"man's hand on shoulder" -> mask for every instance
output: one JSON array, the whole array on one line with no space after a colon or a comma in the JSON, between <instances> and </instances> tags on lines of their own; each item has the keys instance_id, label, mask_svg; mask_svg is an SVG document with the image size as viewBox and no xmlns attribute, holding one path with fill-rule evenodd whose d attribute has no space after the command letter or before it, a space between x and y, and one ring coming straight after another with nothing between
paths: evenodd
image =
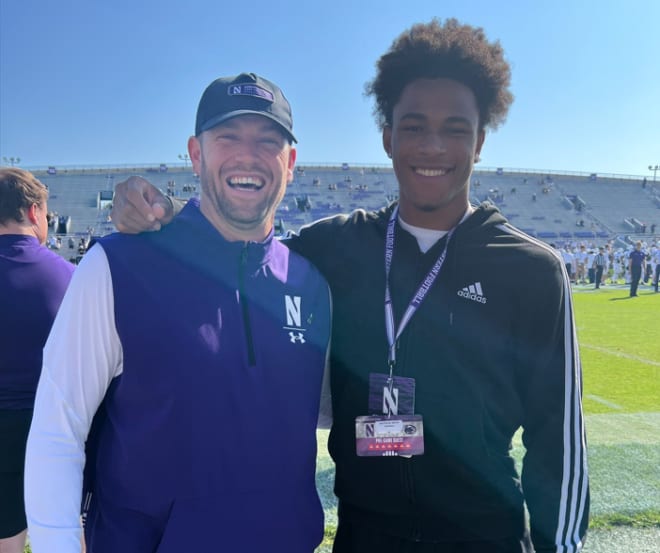
<instances>
[{"instance_id":1,"label":"man's hand on shoulder","mask_svg":"<svg viewBox=\"0 0 660 553\"><path fill-rule=\"evenodd\" d=\"M123 233L138 233L146 231L155 231L160 230L161 226L169 223L174 215L173 205L171 200L144 178L137 176L133 176L117 184L114 193L111 218L117 230Z\"/></svg>"}]
</instances>

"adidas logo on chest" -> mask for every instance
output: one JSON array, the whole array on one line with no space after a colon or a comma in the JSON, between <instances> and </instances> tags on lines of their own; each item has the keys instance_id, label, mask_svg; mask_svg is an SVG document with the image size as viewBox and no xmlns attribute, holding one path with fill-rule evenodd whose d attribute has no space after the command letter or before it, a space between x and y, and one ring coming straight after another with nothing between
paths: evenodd
<instances>
[{"instance_id":1,"label":"adidas logo on chest","mask_svg":"<svg viewBox=\"0 0 660 553\"><path fill-rule=\"evenodd\" d=\"M457 291L457 295L466 299L480 303L485 304L487 303L487 299L484 293L480 282L476 282Z\"/></svg>"}]
</instances>

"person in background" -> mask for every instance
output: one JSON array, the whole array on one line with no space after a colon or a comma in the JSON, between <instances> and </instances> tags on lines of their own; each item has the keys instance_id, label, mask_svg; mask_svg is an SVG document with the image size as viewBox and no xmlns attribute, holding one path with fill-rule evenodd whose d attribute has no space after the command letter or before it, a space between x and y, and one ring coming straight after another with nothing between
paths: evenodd
<instances>
[{"instance_id":1,"label":"person in background","mask_svg":"<svg viewBox=\"0 0 660 553\"><path fill-rule=\"evenodd\" d=\"M470 176L484 144L486 132L503 122L513 98L509 90L510 69L499 43L488 41L483 30L451 20L416 24L402 33L378 62L376 78L367 85L375 100L383 147L392 161L399 188L399 202L375 212L359 211L322 220L302 228L287 244L313 262L330 282L333 300L331 371L333 423L328 446L336 467L335 492L339 501L334 553L502 553L580 551L586 535L589 507L587 456L581 400L581 371L569 280L562 258L551 248L516 229L489 202L473 207L469 201ZM119 230L133 232L156 229L173 217L169 201L143 179L132 179L116 188L113 219ZM522 426L526 454L519 474L510 452L514 433Z\"/></svg>"},{"instance_id":2,"label":"person in background","mask_svg":"<svg viewBox=\"0 0 660 553\"><path fill-rule=\"evenodd\" d=\"M163 232L133 236L115 234L99 239L80 263L47 342L26 454L26 502L32 553L80 553L80 509L85 461L85 538L88 553L175 553L205 551L311 553L323 538L323 510L315 487L316 431L320 405L327 422L329 397L321 401L331 324L328 283L310 263L274 239L274 214L292 177L296 156L290 105L277 85L251 72L215 80L206 88L199 103L194 136L187 141L190 158L203 190Z\"/></svg>"},{"instance_id":3,"label":"person in background","mask_svg":"<svg viewBox=\"0 0 660 553\"><path fill-rule=\"evenodd\" d=\"M652 250L652 249L647 253L645 267L642 279L644 284L652 284L653 276ZM646 244L643 245L646 246Z\"/></svg>"},{"instance_id":4,"label":"person in background","mask_svg":"<svg viewBox=\"0 0 660 553\"><path fill-rule=\"evenodd\" d=\"M637 241L634 250L630 252L629 257L628 269L629 269L631 279L630 288L630 297L637 297L637 293L639 282L644 271L646 260L646 254L642 249L642 245L641 241Z\"/></svg>"},{"instance_id":5,"label":"person in background","mask_svg":"<svg viewBox=\"0 0 660 553\"><path fill-rule=\"evenodd\" d=\"M579 249L575 254L575 259L577 264L577 268L575 282L578 284L582 284L586 283L586 267L587 255L586 248L584 244L580 244Z\"/></svg>"},{"instance_id":6,"label":"person in background","mask_svg":"<svg viewBox=\"0 0 660 553\"><path fill-rule=\"evenodd\" d=\"M651 251L651 262L654 266L653 286L656 293L659 291L660 271L660 243L656 243L653 247Z\"/></svg>"},{"instance_id":7,"label":"person in background","mask_svg":"<svg viewBox=\"0 0 660 553\"><path fill-rule=\"evenodd\" d=\"M594 257L593 266L595 273L594 280L595 278L595 289L599 289L602 282L603 274L607 263L607 259L605 253L605 248L602 246L600 246L598 252Z\"/></svg>"},{"instance_id":8,"label":"person in background","mask_svg":"<svg viewBox=\"0 0 660 553\"><path fill-rule=\"evenodd\" d=\"M592 244L590 248L588 249L586 258L587 270L587 279L589 284L595 284L595 268L594 263L595 257L597 254L596 246Z\"/></svg>"},{"instance_id":9,"label":"person in background","mask_svg":"<svg viewBox=\"0 0 660 553\"><path fill-rule=\"evenodd\" d=\"M23 553L27 531L23 489L25 447L33 411L36 390L42 364L42 350L75 267L45 247L48 232L47 209L48 190L32 173L16 167L0 167L0 444L0 553Z\"/></svg>"},{"instance_id":10,"label":"person in background","mask_svg":"<svg viewBox=\"0 0 660 553\"><path fill-rule=\"evenodd\" d=\"M567 273L571 282L575 282L575 274L576 269L575 256L573 252L571 247L568 245L563 248L561 253L564 263L566 267Z\"/></svg>"}]
</instances>

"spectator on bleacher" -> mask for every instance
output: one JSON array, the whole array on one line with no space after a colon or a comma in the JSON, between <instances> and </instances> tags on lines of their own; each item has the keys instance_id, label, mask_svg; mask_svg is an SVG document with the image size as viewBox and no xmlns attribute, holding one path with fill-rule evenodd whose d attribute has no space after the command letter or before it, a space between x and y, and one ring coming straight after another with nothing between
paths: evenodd
<instances>
[{"instance_id":1,"label":"spectator on bleacher","mask_svg":"<svg viewBox=\"0 0 660 553\"><path fill-rule=\"evenodd\" d=\"M607 263L607 259L605 253L605 248L602 246L600 246L598 252L594 257L593 266L595 273L595 289L599 289Z\"/></svg>"},{"instance_id":2,"label":"spectator on bleacher","mask_svg":"<svg viewBox=\"0 0 660 553\"><path fill-rule=\"evenodd\" d=\"M15 167L1 167L0 172L0 553L23 553L27 531L23 487L25 446L33 410L35 393L42 365L42 350L64 293L75 267L44 247L48 231L47 210L48 189L29 172Z\"/></svg>"},{"instance_id":3,"label":"spectator on bleacher","mask_svg":"<svg viewBox=\"0 0 660 553\"><path fill-rule=\"evenodd\" d=\"M250 73L211 82L200 99L194 136L189 139L188 150L195 172L201 175L202 198L189 201L177 220L163 232L138 237L115 234L99 239L78 268L44 350L44 367L38 390L26 458L26 500L32 553L79 553L79 519L80 496L85 497L85 538L90 553L202 552L206 551L311 553L323 538L323 511L315 486L316 430L331 324L329 287L316 268L274 238L274 214L292 178L296 154L289 103L276 84Z\"/></svg>"},{"instance_id":4,"label":"spectator on bleacher","mask_svg":"<svg viewBox=\"0 0 660 553\"><path fill-rule=\"evenodd\" d=\"M87 251L88 241L85 237L81 237L79 241L78 247L78 251L79 255L82 255Z\"/></svg>"},{"instance_id":5,"label":"spectator on bleacher","mask_svg":"<svg viewBox=\"0 0 660 553\"><path fill-rule=\"evenodd\" d=\"M570 286L560 255L512 227L489 203L473 208L469 203L469 179L487 131L505 118L512 97L508 89L510 72L499 43L489 43L482 31L451 20L415 26L401 34L379 61L377 77L367 87L375 97L385 151L391 158L399 186L399 203L377 212L358 211L305 226L290 245L312 259L332 284L334 315L331 365L334 417L329 446L336 465L335 491L339 499L338 526L333 552L512 552L580 551L585 534L588 514L588 489L580 388L580 365L572 315ZM113 220L124 229L152 229L155 188L117 188ZM521 483L509 451L513 434L522 425L526 448ZM408 454L400 457L393 445L383 454L371 433L390 427ZM533 547L525 523L525 502L529 511ZM151 221L140 220L139 213L151 214ZM424 424L423 453L419 428Z\"/></svg>"},{"instance_id":6,"label":"spectator on bleacher","mask_svg":"<svg viewBox=\"0 0 660 553\"><path fill-rule=\"evenodd\" d=\"M635 248L629 255L629 268L631 281L630 282L630 297L636 297L639 283L646 263L646 254L642 249L642 245L641 241L636 241Z\"/></svg>"}]
</instances>

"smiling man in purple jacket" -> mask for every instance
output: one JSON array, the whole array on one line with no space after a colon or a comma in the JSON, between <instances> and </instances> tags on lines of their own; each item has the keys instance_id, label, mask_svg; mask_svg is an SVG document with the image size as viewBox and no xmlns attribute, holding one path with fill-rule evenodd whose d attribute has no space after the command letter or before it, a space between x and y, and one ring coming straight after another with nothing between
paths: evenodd
<instances>
[{"instance_id":1,"label":"smiling man in purple jacket","mask_svg":"<svg viewBox=\"0 0 660 553\"><path fill-rule=\"evenodd\" d=\"M323 537L323 512L315 486L316 430L331 324L329 286L310 263L274 238L274 213L292 177L296 155L290 105L277 85L252 73L217 79L207 87L198 106L195 134L188 141L188 152L202 185L200 202L192 201L164 232L137 236L113 235L104 238L87 253L76 274L46 346L26 460L26 499L33 553L80 552L79 511L87 440L85 536L89 553L179 553L187 551L260 551L311 553Z\"/></svg>"}]
</instances>

